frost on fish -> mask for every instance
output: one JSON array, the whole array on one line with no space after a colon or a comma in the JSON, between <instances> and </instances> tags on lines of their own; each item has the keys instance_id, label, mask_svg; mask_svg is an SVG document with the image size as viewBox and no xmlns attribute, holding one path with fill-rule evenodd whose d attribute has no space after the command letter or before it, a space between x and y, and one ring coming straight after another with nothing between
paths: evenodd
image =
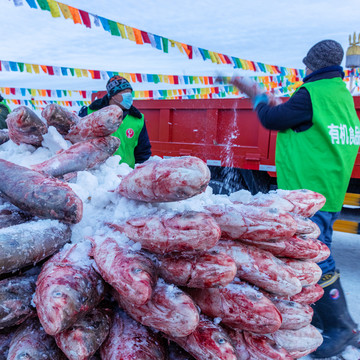
<instances>
[{"instance_id":1,"label":"frost on fish","mask_svg":"<svg viewBox=\"0 0 360 360\"><path fill-rule=\"evenodd\" d=\"M292 214L292 215L297 223L297 228L296 235L304 235L307 237L311 238L316 239L320 236L321 232L319 226L314 222L308 218L306 218L302 216L294 214Z\"/></svg>"},{"instance_id":2,"label":"frost on fish","mask_svg":"<svg viewBox=\"0 0 360 360\"><path fill-rule=\"evenodd\" d=\"M176 337L188 336L195 330L199 322L199 312L193 300L181 290L175 286L166 284L162 279L159 279L153 291L152 298L145 304L141 306L136 306L126 301L117 293L113 292L114 297L122 308L134 319L142 324L163 332L168 335Z\"/></svg>"},{"instance_id":3,"label":"frost on fish","mask_svg":"<svg viewBox=\"0 0 360 360\"><path fill-rule=\"evenodd\" d=\"M282 299L278 299L270 296L270 299L279 311L282 317L282 323L280 329L287 329L294 330L299 329L308 325L311 323L314 312L310 305L305 304L301 304L294 301Z\"/></svg>"},{"instance_id":4,"label":"frost on fish","mask_svg":"<svg viewBox=\"0 0 360 360\"><path fill-rule=\"evenodd\" d=\"M323 261L327 259L330 255L330 248L324 243L319 240L314 240L317 244L319 248L319 252L317 256L313 258L309 259L313 262L318 263Z\"/></svg>"},{"instance_id":5,"label":"frost on fish","mask_svg":"<svg viewBox=\"0 0 360 360\"><path fill-rule=\"evenodd\" d=\"M210 171L206 164L200 159L196 157L185 156L159 160L151 159L135 167L136 168L123 178L117 190L122 196L130 199L148 202L169 202L183 200L204 192L210 180Z\"/></svg>"},{"instance_id":6,"label":"frost on fish","mask_svg":"<svg viewBox=\"0 0 360 360\"><path fill-rule=\"evenodd\" d=\"M71 127L78 122L79 118L75 113L71 112L57 104L50 104L43 109L41 113L42 116L46 121L49 127L54 126L61 135L66 135L69 131Z\"/></svg>"},{"instance_id":7,"label":"frost on fish","mask_svg":"<svg viewBox=\"0 0 360 360\"><path fill-rule=\"evenodd\" d=\"M211 317L220 317L225 325L238 329L246 330L261 334L265 334L274 332L280 328L282 320L281 316L274 304L259 291L246 283L235 280L224 288L190 289L187 290L191 296L200 308L203 313Z\"/></svg>"},{"instance_id":8,"label":"frost on fish","mask_svg":"<svg viewBox=\"0 0 360 360\"><path fill-rule=\"evenodd\" d=\"M320 267L314 262L309 260L301 260L285 258L280 259L293 270L296 276L300 281L302 286L314 285L319 281L322 275L322 271Z\"/></svg>"},{"instance_id":9,"label":"frost on fish","mask_svg":"<svg viewBox=\"0 0 360 360\"><path fill-rule=\"evenodd\" d=\"M9 133L8 129L0 129L0 145L1 145L6 142L10 139L9 134Z\"/></svg>"},{"instance_id":10,"label":"frost on fish","mask_svg":"<svg viewBox=\"0 0 360 360\"><path fill-rule=\"evenodd\" d=\"M229 360L237 360L236 352L231 340L224 330L218 325L201 314L199 323L197 327L190 335L183 337L168 337L173 341L183 348L197 360L206 359Z\"/></svg>"},{"instance_id":11,"label":"frost on fish","mask_svg":"<svg viewBox=\"0 0 360 360\"><path fill-rule=\"evenodd\" d=\"M33 111L28 108L24 106L19 106L12 111L7 117L6 121L8 128L9 132L9 136L12 141L18 145L23 143L32 145L37 147L41 146L41 142L43 141L43 135L47 133L47 126Z\"/></svg>"},{"instance_id":12,"label":"frost on fish","mask_svg":"<svg viewBox=\"0 0 360 360\"><path fill-rule=\"evenodd\" d=\"M110 105L79 119L76 123L71 126L69 132L65 135L65 139L70 141L73 143L100 137L105 137L110 135L116 131L122 123L123 115L123 111L119 106L115 105Z\"/></svg>"},{"instance_id":13,"label":"frost on fish","mask_svg":"<svg viewBox=\"0 0 360 360\"><path fill-rule=\"evenodd\" d=\"M100 274L106 282L110 284L126 301L135 305L143 305L151 298L152 290L156 283L157 277L156 268L153 262L141 252L132 250L132 248L127 246L120 246L114 238L107 237L104 241L92 241L93 245L92 254Z\"/></svg>"},{"instance_id":14,"label":"frost on fish","mask_svg":"<svg viewBox=\"0 0 360 360\"><path fill-rule=\"evenodd\" d=\"M149 329L132 319L122 310L117 310L113 320L109 335L105 342L101 346L100 352L102 360L113 360L117 359L126 360L132 360L136 359L147 360L165 360L166 358L164 346L159 337Z\"/></svg>"},{"instance_id":15,"label":"frost on fish","mask_svg":"<svg viewBox=\"0 0 360 360\"><path fill-rule=\"evenodd\" d=\"M247 347L242 330L237 329L233 329L229 327L226 327L225 329L227 333L231 340L236 352L237 360L250 360L252 359Z\"/></svg>"},{"instance_id":16,"label":"frost on fish","mask_svg":"<svg viewBox=\"0 0 360 360\"><path fill-rule=\"evenodd\" d=\"M280 346L273 340L269 337L255 334L245 331L244 330L243 334L247 349L251 355L250 359L263 360L292 360L293 358L286 349Z\"/></svg>"},{"instance_id":17,"label":"frost on fish","mask_svg":"<svg viewBox=\"0 0 360 360\"><path fill-rule=\"evenodd\" d=\"M51 335L55 335L67 329L75 323L88 312L92 310L102 299L104 295L104 282L101 277L97 274L93 268L93 264L88 255L90 250L90 244L84 242L73 245L64 246L62 250L47 261L43 266L37 280L34 301L40 321L46 332Z\"/></svg>"},{"instance_id":18,"label":"frost on fish","mask_svg":"<svg viewBox=\"0 0 360 360\"><path fill-rule=\"evenodd\" d=\"M297 227L296 222L292 216L288 213L274 208L270 208L239 204L235 205L213 205L205 206L205 209L209 211L220 227L223 237L234 240L238 239L261 240L288 238L295 234Z\"/></svg>"},{"instance_id":19,"label":"frost on fish","mask_svg":"<svg viewBox=\"0 0 360 360\"><path fill-rule=\"evenodd\" d=\"M90 357L95 354L105 340L109 333L111 323L110 314L104 309L94 309L88 313L69 328L54 336L58 346L64 353L69 360L86 360Z\"/></svg>"},{"instance_id":20,"label":"frost on fish","mask_svg":"<svg viewBox=\"0 0 360 360\"><path fill-rule=\"evenodd\" d=\"M162 256L158 256L158 266L159 276L163 278L166 282L180 286L184 286L198 288L202 288L224 286L232 282L236 274L237 269L234 260L228 255L223 252L213 251L206 252L172 253Z\"/></svg>"},{"instance_id":21,"label":"frost on fish","mask_svg":"<svg viewBox=\"0 0 360 360\"><path fill-rule=\"evenodd\" d=\"M161 254L172 252L177 252L197 250L201 251L210 249L216 244L220 237L220 229L213 218L209 214L198 212L189 211L183 213L163 215L152 215L128 219L125 224L109 224L109 226L124 233L130 239L137 242L140 242L142 247L154 253Z\"/></svg>"},{"instance_id":22,"label":"frost on fish","mask_svg":"<svg viewBox=\"0 0 360 360\"><path fill-rule=\"evenodd\" d=\"M241 240L243 243L254 246L267 251L278 257L286 257L298 259L311 259L316 258L320 252L320 248L317 240L299 235L295 235L285 239L280 239L268 241Z\"/></svg>"},{"instance_id":23,"label":"frost on fish","mask_svg":"<svg viewBox=\"0 0 360 360\"><path fill-rule=\"evenodd\" d=\"M280 260L267 251L262 250L252 246L242 244L239 242L221 240L214 248L219 251L223 251L233 258L237 266L237 275L240 279L245 280L267 291L275 294L292 296L301 291L301 284L296 275L289 266L287 266Z\"/></svg>"},{"instance_id":24,"label":"frost on fish","mask_svg":"<svg viewBox=\"0 0 360 360\"><path fill-rule=\"evenodd\" d=\"M61 248L63 245L71 239L71 231L70 227L55 220L40 220L36 221L30 221L22 224L0 229L0 274L9 273L40 261L51 255Z\"/></svg>"},{"instance_id":25,"label":"frost on fish","mask_svg":"<svg viewBox=\"0 0 360 360\"><path fill-rule=\"evenodd\" d=\"M120 144L120 139L113 136L107 136L109 137L104 137L92 139L74 144L66 150L59 152L51 158L41 163L31 166L32 169L54 177L59 177L72 172L87 170L93 168L93 167L106 161L109 157L115 153Z\"/></svg>"},{"instance_id":26,"label":"frost on fish","mask_svg":"<svg viewBox=\"0 0 360 360\"><path fill-rule=\"evenodd\" d=\"M4 160L0 159L0 188L1 196L22 210L26 211L35 216L59 220L68 223L77 223L81 220L83 211L83 204L81 200L72 190L68 185L54 178L46 176L40 173Z\"/></svg>"},{"instance_id":27,"label":"frost on fish","mask_svg":"<svg viewBox=\"0 0 360 360\"><path fill-rule=\"evenodd\" d=\"M35 315L35 310L31 303L32 297L35 291L36 275L28 276L24 275L22 276L17 276L5 279L0 281L0 329L2 329L20 324L30 317Z\"/></svg>"},{"instance_id":28,"label":"frost on fish","mask_svg":"<svg viewBox=\"0 0 360 360\"><path fill-rule=\"evenodd\" d=\"M65 356L57 346L53 337L45 333L37 318L30 318L17 329L11 341L9 350L7 360L17 360L21 359L32 360L48 359L55 360L66 360Z\"/></svg>"},{"instance_id":29,"label":"frost on fish","mask_svg":"<svg viewBox=\"0 0 360 360\"><path fill-rule=\"evenodd\" d=\"M306 355L316 350L323 342L323 338L319 331L312 325L309 325L304 327L297 330L279 330L272 334L273 338L277 344L287 350L293 358L298 358Z\"/></svg>"},{"instance_id":30,"label":"frost on fish","mask_svg":"<svg viewBox=\"0 0 360 360\"><path fill-rule=\"evenodd\" d=\"M282 198L287 200L293 204L295 208L291 211L294 213L304 217L311 217L325 205L326 199L322 194L309 190L305 189L291 190L285 190L277 189L276 194Z\"/></svg>"},{"instance_id":31,"label":"frost on fish","mask_svg":"<svg viewBox=\"0 0 360 360\"><path fill-rule=\"evenodd\" d=\"M16 329L15 327L11 328L8 328L4 330L0 330L0 360L7 360L7 357L9 348L11 341L12 338Z\"/></svg>"},{"instance_id":32,"label":"frost on fish","mask_svg":"<svg viewBox=\"0 0 360 360\"><path fill-rule=\"evenodd\" d=\"M10 203L6 202L4 204L0 205L0 229L3 228L8 227L26 222L30 220L33 216L29 213L25 211L23 211L18 208Z\"/></svg>"},{"instance_id":33,"label":"frost on fish","mask_svg":"<svg viewBox=\"0 0 360 360\"><path fill-rule=\"evenodd\" d=\"M302 304L307 304L309 305L314 303L319 300L320 300L324 293L324 289L318 284L315 284L311 285L303 286L301 292L291 297L290 300L295 301Z\"/></svg>"}]
</instances>

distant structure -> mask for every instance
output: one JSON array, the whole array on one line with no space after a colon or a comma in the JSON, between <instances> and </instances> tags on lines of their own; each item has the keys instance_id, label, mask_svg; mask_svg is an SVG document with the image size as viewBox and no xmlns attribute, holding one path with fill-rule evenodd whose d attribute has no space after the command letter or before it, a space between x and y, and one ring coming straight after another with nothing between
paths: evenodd
<instances>
[{"instance_id":1,"label":"distant structure","mask_svg":"<svg viewBox=\"0 0 360 360\"><path fill-rule=\"evenodd\" d=\"M350 90L351 94L354 90L353 84L354 76L354 69L360 67L360 35L359 33L358 40L357 42L356 39L356 34L354 31L353 37L353 41L351 41L351 35L349 35L349 46L346 53L346 67L351 69L350 78Z\"/></svg>"}]
</instances>

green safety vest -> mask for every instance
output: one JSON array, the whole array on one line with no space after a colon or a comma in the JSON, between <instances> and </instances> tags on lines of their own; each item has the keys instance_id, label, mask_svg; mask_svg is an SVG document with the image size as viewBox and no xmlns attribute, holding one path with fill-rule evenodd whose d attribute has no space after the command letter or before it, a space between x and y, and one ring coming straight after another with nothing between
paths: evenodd
<instances>
[{"instance_id":1,"label":"green safety vest","mask_svg":"<svg viewBox=\"0 0 360 360\"><path fill-rule=\"evenodd\" d=\"M0 129L6 129L7 127L6 119L8 115L11 111L10 107L6 104L4 102L0 102Z\"/></svg>"},{"instance_id":2,"label":"green safety vest","mask_svg":"<svg viewBox=\"0 0 360 360\"><path fill-rule=\"evenodd\" d=\"M344 199L360 143L360 124L354 106L353 98L340 77L330 79L324 79L304 84L300 87L305 87L310 95L313 112L312 125L308 130L301 132L296 132L291 129L278 132L276 146L276 165L278 185L279 189L291 190L304 188L323 194L326 198L326 203L321 211L337 212L341 210Z\"/></svg>"},{"instance_id":3,"label":"green safety vest","mask_svg":"<svg viewBox=\"0 0 360 360\"><path fill-rule=\"evenodd\" d=\"M135 162L134 150L138 144L138 139L141 131L144 125L144 117L143 113L140 119L128 114L123 120L123 121L117 130L111 135L119 138L121 143L114 155L120 155L121 158L120 163L126 163L132 168L134 168ZM88 106L87 111L88 114L95 112L97 110L91 110Z\"/></svg>"}]
</instances>

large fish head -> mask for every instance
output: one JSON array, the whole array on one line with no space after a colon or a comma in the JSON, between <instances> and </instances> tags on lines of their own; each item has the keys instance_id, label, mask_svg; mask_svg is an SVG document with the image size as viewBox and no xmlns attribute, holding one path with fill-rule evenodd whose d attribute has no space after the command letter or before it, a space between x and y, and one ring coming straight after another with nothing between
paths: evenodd
<instances>
[{"instance_id":1,"label":"large fish head","mask_svg":"<svg viewBox=\"0 0 360 360\"><path fill-rule=\"evenodd\" d=\"M198 327L195 332L191 336L195 336L197 343L203 345L200 347L208 349L209 355L213 355L210 358L224 359L229 360L237 360L236 352L228 335L218 326L209 320L206 320L202 317Z\"/></svg>"},{"instance_id":2,"label":"large fish head","mask_svg":"<svg viewBox=\"0 0 360 360\"><path fill-rule=\"evenodd\" d=\"M114 154L120 145L121 142L119 138L112 136L106 136L108 137L103 137L97 138L92 140L93 145L102 152L105 152L111 155Z\"/></svg>"}]
</instances>

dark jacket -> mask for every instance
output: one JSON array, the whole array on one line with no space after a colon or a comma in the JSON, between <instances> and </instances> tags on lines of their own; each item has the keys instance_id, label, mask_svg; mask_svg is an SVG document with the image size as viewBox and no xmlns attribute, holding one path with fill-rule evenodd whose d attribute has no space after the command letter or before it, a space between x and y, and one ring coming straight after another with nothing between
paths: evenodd
<instances>
[{"instance_id":1,"label":"dark jacket","mask_svg":"<svg viewBox=\"0 0 360 360\"><path fill-rule=\"evenodd\" d=\"M138 145L135 147L134 151L135 163L142 163L150 158L151 154L151 146L146 126L144 121L144 125L139 135L138 141ZM89 109L93 111L101 109L109 105L109 100L106 94L104 97L96 100L89 105ZM141 119L142 115L139 110L133 106L128 110L123 110L123 119L129 114L137 118ZM79 112L79 116L82 117L88 115L87 107L83 106Z\"/></svg>"},{"instance_id":2,"label":"dark jacket","mask_svg":"<svg viewBox=\"0 0 360 360\"><path fill-rule=\"evenodd\" d=\"M260 103L256 108L258 116L263 126L268 129L282 131L290 128L297 132L305 131L311 127L313 114L311 100L309 93L305 88L300 88L288 101L280 105L272 107L264 103ZM345 77L341 66L330 66L316 71L307 76L303 80L304 83L325 79L330 79L336 77Z\"/></svg>"}]
</instances>

